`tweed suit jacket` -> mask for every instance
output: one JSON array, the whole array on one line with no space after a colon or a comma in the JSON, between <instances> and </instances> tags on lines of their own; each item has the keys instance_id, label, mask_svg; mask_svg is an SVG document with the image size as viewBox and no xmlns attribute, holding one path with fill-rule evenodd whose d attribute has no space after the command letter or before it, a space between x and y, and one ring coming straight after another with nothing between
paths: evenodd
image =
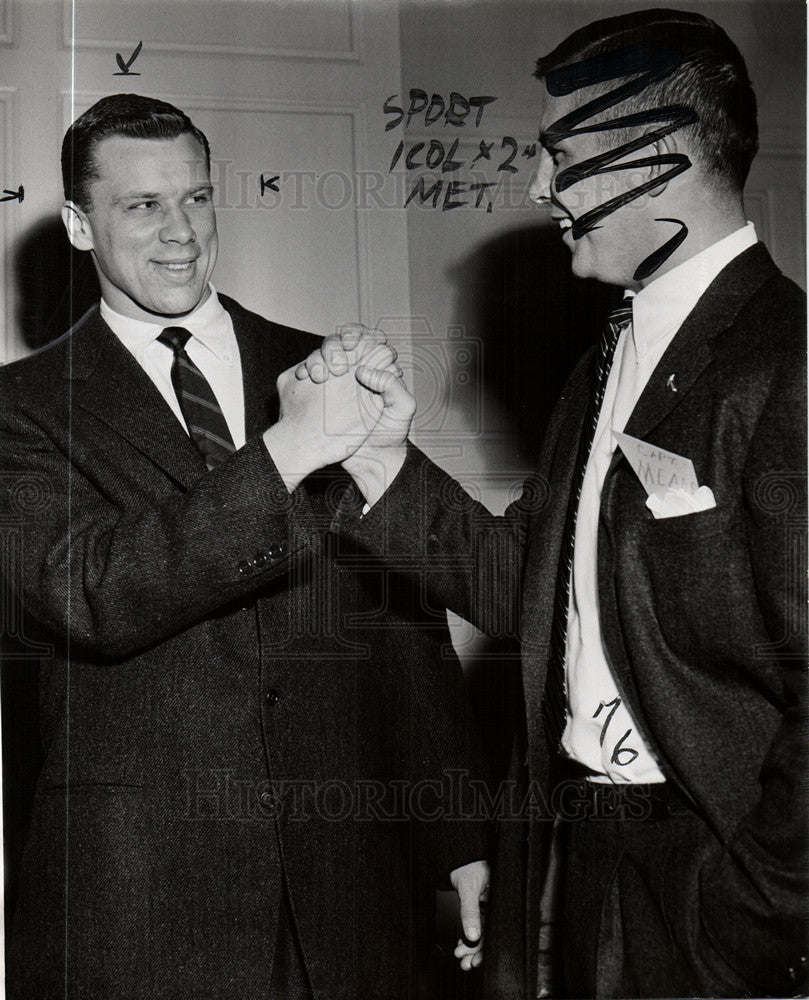
<instances>
[{"instance_id":1,"label":"tweed suit jacket","mask_svg":"<svg viewBox=\"0 0 809 1000\"><path fill-rule=\"evenodd\" d=\"M222 295L238 340L244 376L247 444L211 473L153 384L99 316L97 306L57 343L0 371L0 458L3 517L24 521L21 569L15 582L27 617L51 643L54 654L40 666L40 719L44 758L24 860L8 977L10 998L139 998L267 1000L283 888L287 893L316 998L407 997L415 991L417 939L413 903L419 889L488 852L486 824L458 822L461 790L446 777L482 768L445 619L425 608L420 593L395 581L328 530L352 485L338 469L311 477L290 497L259 435L277 416L276 377L320 343L316 337L268 322Z\"/></svg>"},{"instance_id":2,"label":"tweed suit jacket","mask_svg":"<svg viewBox=\"0 0 809 1000\"><path fill-rule=\"evenodd\" d=\"M611 670L639 728L669 778L690 800L715 835L710 851L683 850L670 864L669 920L686 959L695 965L718 956L755 995L793 995L806 956L807 848L807 706L805 578L806 516L805 295L779 272L761 243L733 260L712 283L684 322L654 373L628 422L625 432L692 460L699 480L715 493L716 509L657 521L645 505L646 491L620 451L616 451L603 488L599 522L597 570L602 633ZM535 996L539 906L552 796L541 710L561 541L579 436L592 381L592 351L577 365L551 419L537 472L503 518L493 517L414 447L385 497L351 531L364 546L401 560L415 545L433 601L451 608L491 634L511 635L519 622L527 726L509 782L522 782L525 795L513 797L514 783L501 788L499 845L487 949L488 997Z\"/></svg>"}]
</instances>

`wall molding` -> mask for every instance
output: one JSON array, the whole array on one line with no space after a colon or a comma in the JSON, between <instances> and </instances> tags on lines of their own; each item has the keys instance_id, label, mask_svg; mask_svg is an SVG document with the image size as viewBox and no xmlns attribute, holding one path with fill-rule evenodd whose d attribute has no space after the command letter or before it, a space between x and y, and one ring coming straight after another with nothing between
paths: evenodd
<instances>
[{"instance_id":1,"label":"wall molding","mask_svg":"<svg viewBox=\"0 0 809 1000\"><path fill-rule=\"evenodd\" d=\"M276 48L271 46L238 45L214 43L198 44L175 42L144 41L144 47L152 52L224 56L233 55L274 59L313 60L327 62L361 62L363 55L363 25L362 0L349 0L348 8L350 48L342 50ZM74 37L72 13L73 7L78 0L63 0L63 45L69 49L78 48L82 49L115 51L121 48L121 40L116 41L89 37ZM11 0L2 0L7 4Z\"/></svg>"}]
</instances>

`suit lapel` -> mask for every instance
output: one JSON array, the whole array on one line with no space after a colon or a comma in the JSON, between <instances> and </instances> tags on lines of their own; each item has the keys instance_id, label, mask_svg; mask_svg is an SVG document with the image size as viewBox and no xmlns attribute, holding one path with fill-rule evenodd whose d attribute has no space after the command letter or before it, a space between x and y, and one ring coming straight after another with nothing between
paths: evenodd
<instances>
[{"instance_id":1,"label":"suit lapel","mask_svg":"<svg viewBox=\"0 0 809 1000\"><path fill-rule=\"evenodd\" d=\"M278 419L279 401L274 379L278 373L278 349L271 336L257 334L253 328L249 318L226 297L220 296L221 301L231 316L239 348L242 372L245 412L245 431L247 440L261 433Z\"/></svg>"},{"instance_id":2,"label":"suit lapel","mask_svg":"<svg viewBox=\"0 0 809 1000\"><path fill-rule=\"evenodd\" d=\"M712 359L714 339L734 323L740 310L755 291L778 272L763 244L759 243L735 258L716 278L702 296L677 333L652 374L625 427L626 434L645 440L664 419L687 398L689 392ZM616 448L611 470L621 461L622 453Z\"/></svg>"},{"instance_id":3,"label":"suit lapel","mask_svg":"<svg viewBox=\"0 0 809 1000\"><path fill-rule=\"evenodd\" d=\"M721 333L734 324L747 301L766 282L779 273L763 245L758 243L733 260L717 277L705 292L684 322L655 370L625 428L627 433L644 440L685 400L701 374L712 360L714 343ZM618 500L616 469L624 459L621 450L616 448L601 496L601 518L598 537L598 567L602 630L607 648L613 652L608 658L620 690L628 700L636 722L649 746L657 746L648 731L631 666L626 657L614 651L625 648L620 634L619 615L612 594L614 583L616 535L617 526L626 520L626 510ZM675 374L676 393L668 386L668 379Z\"/></svg>"},{"instance_id":4,"label":"suit lapel","mask_svg":"<svg viewBox=\"0 0 809 1000\"><path fill-rule=\"evenodd\" d=\"M149 377L100 317L96 307L72 330L66 363L66 377L73 382L73 403L93 414L149 459L186 490L205 472L205 465L200 454Z\"/></svg>"}]
</instances>

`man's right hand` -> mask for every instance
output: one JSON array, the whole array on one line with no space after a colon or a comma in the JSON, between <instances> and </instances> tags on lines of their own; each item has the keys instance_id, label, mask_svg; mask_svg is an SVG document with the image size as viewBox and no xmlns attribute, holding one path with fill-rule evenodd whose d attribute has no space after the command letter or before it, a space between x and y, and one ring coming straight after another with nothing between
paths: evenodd
<instances>
[{"instance_id":1,"label":"man's right hand","mask_svg":"<svg viewBox=\"0 0 809 1000\"><path fill-rule=\"evenodd\" d=\"M341 377L352 365L357 364L356 377L367 388L381 396L383 407L379 420L368 437L355 452L343 461L344 468L352 475L370 506L383 494L400 470L406 454L406 442L416 407L415 400L403 382L401 368L395 363L396 353L391 347L392 362L380 366L377 352L380 344L387 343L384 331L370 329L357 323L340 327L338 333L325 339L319 348L297 367L295 374L298 379L322 383L336 376Z\"/></svg>"},{"instance_id":2,"label":"man's right hand","mask_svg":"<svg viewBox=\"0 0 809 1000\"><path fill-rule=\"evenodd\" d=\"M308 378L296 378L296 368L290 368L279 376L277 383L280 400L280 420L264 432L264 442L278 470L290 492L310 473L327 465L340 462L357 451L375 427L384 408L382 393L366 387L360 379L356 363L341 374L318 383ZM394 364L394 353L382 343L378 343L365 354L366 371L376 372Z\"/></svg>"}]
</instances>

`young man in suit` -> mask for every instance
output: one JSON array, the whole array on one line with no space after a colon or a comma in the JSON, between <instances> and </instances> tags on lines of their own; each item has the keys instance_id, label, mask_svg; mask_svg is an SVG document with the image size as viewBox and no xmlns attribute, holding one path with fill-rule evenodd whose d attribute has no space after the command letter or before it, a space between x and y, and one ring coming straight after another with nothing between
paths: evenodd
<instances>
[{"instance_id":1,"label":"young man in suit","mask_svg":"<svg viewBox=\"0 0 809 1000\"><path fill-rule=\"evenodd\" d=\"M778 270L745 217L741 192L757 145L756 104L741 54L716 23L696 14L660 9L607 18L578 30L537 64L543 87L540 130L543 152L531 193L559 225L576 274L622 286L628 297L569 379L548 430L538 471L503 518L494 518L416 448L403 443L413 405L397 376L379 371L368 381L385 394L385 436L373 434L348 464L373 508L346 530L360 544L419 576L435 605L446 605L489 632L500 634L519 608L528 745L515 753L515 779L524 758L530 783L523 798L505 787L487 953L488 997L795 996L807 985L807 708L805 607L806 435L805 295ZM297 375L318 377L344 363L341 341L332 337ZM479 964L480 951L458 943L463 965ZM481 566L492 589L475 585Z\"/></svg>"},{"instance_id":2,"label":"young man in suit","mask_svg":"<svg viewBox=\"0 0 809 1000\"><path fill-rule=\"evenodd\" d=\"M384 577L330 531L339 499L356 490L346 473L308 474L345 457L366 437L381 409L376 395L343 379L320 387L283 378L279 417L276 378L319 343L313 336L269 322L215 291L210 282L218 250L207 139L179 109L137 94L99 100L72 125L63 142L64 222L74 247L92 253L103 298L58 341L1 371L0 406L3 515L26 515L19 589L25 611L54 647L40 678L43 755L8 965L8 996L22 1000L144 998L402 998L416 994L420 931L414 906L421 890L449 877L463 898L476 901L485 878L486 825L470 821L458 775L474 778L481 764L445 622L422 609L419 592ZM390 367L394 355L380 342L370 358Z\"/></svg>"}]
</instances>

